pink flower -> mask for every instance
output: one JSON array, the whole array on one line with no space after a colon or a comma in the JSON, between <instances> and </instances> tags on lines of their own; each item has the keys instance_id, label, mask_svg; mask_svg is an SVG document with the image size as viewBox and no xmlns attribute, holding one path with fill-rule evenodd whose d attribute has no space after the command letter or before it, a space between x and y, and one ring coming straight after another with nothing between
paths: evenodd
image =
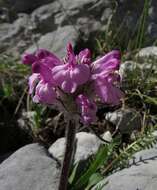
<instances>
[{"instance_id":1,"label":"pink flower","mask_svg":"<svg viewBox=\"0 0 157 190\"><path fill-rule=\"evenodd\" d=\"M117 78L113 75L115 74L109 76L103 77L103 76L96 79L94 82L95 93L98 95L101 100L101 102L113 105L117 105L121 102L120 101L124 95L122 91L117 87L115 83L117 83L119 82L114 80Z\"/></svg>"},{"instance_id":2,"label":"pink flower","mask_svg":"<svg viewBox=\"0 0 157 190\"><path fill-rule=\"evenodd\" d=\"M52 68L55 67L58 62L56 64L56 59L54 62L54 58L50 56L43 58L37 61L32 65L32 69L33 73L40 73L42 79L46 82L48 82L54 84L54 81L52 73Z\"/></svg>"},{"instance_id":3,"label":"pink flower","mask_svg":"<svg viewBox=\"0 0 157 190\"><path fill-rule=\"evenodd\" d=\"M109 74L107 73L112 72L118 70L119 70L120 64L120 52L118 50L114 50L108 53L104 56L98 59L92 63L92 69L93 75L95 75L99 74L103 72L105 74Z\"/></svg>"},{"instance_id":4,"label":"pink flower","mask_svg":"<svg viewBox=\"0 0 157 190\"><path fill-rule=\"evenodd\" d=\"M96 69L105 65L108 66L110 66L109 60L110 61L113 59L119 60L120 62L121 56L121 55L119 51L117 50L112 50L112 51L108 53L100 58L93 62L94 67L95 65L95 69Z\"/></svg>"},{"instance_id":5,"label":"pink flower","mask_svg":"<svg viewBox=\"0 0 157 190\"><path fill-rule=\"evenodd\" d=\"M62 61L56 56L52 53L44 49L39 49L33 54L31 54L25 53L22 58L22 62L25 64L30 64L32 65L32 69L33 73L39 73L42 80L45 80L43 81L51 83L53 84L54 82L51 70L53 70L51 69L57 65L62 64Z\"/></svg>"},{"instance_id":6,"label":"pink flower","mask_svg":"<svg viewBox=\"0 0 157 190\"><path fill-rule=\"evenodd\" d=\"M54 88L51 84L47 83L45 83L45 82L41 80L36 87L35 92L35 96L33 97L33 101L37 103L42 103L50 105L55 103L54 102L56 101L56 93Z\"/></svg>"},{"instance_id":7,"label":"pink flower","mask_svg":"<svg viewBox=\"0 0 157 190\"><path fill-rule=\"evenodd\" d=\"M119 70L120 62L120 55L119 51L115 50L111 52L110 52L101 58L92 63L92 73L91 80L93 80L93 84L95 92L104 104L105 103L115 105L119 104L121 99L123 96L124 95L117 85L120 81L120 77L118 73L115 72Z\"/></svg>"},{"instance_id":8,"label":"pink flower","mask_svg":"<svg viewBox=\"0 0 157 190\"><path fill-rule=\"evenodd\" d=\"M36 56L32 54L26 53L22 55L22 63L25 64L31 65L32 64L36 61Z\"/></svg>"},{"instance_id":9,"label":"pink flower","mask_svg":"<svg viewBox=\"0 0 157 190\"><path fill-rule=\"evenodd\" d=\"M77 104L81 113L81 119L84 124L89 124L95 121L96 121L96 117L97 107L95 103L87 97L81 94L77 97L76 102Z\"/></svg>"},{"instance_id":10,"label":"pink flower","mask_svg":"<svg viewBox=\"0 0 157 190\"><path fill-rule=\"evenodd\" d=\"M81 85L85 83L89 80L90 74L90 70L88 65L86 64L78 63L74 54L71 44L68 44L67 49L67 56L65 60L65 64L59 65L60 66L55 66L52 70L52 74L56 84L64 91L67 93L74 93L79 85Z\"/></svg>"},{"instance_id":11,"label":"pink flower","mask_svg":"<svg viewBox=\"0 0 157 190\"><path fill-rule=\"evenodd\" d=\"M97 97L99 97L100 102L107 104L114 105L118 105L120 101L123 96L123 93L120 89L120 76L118 72L120 65L120 55L119 51L115 50L108 53L104 56L100 58L93 62L91 60L91 54L88 48L81 51L78 55L75 55L71 44L69 43L67 46L67 54L64 60L59 59L56 55L46 50L42 49L37 50L34 54L25 53L22 59L24 64L31 64L33 73L29 78L29 92L33 97L33 101L37 103L41 103L51 105L53 104L58 105L58 108L61 109L60 102L63 102L64 106L68 106L79 110L81 121L85 124L89 124L95 121L96 117L97 107L94 101L98 100Z\"/></svg>"},{"instance_id":12,"label":"pink flower","mask_svg":"<svg viewBox=\"0 0 157 190\"><path fill-rule=\"evenodd\" d=\"M49 50L42 49L38 49L35 54L38 60L42 60L48 57L52 59L50 60L53 61L53 65L56 65L61 64L61 60L54 54L48 51Z\"/></svg>"}]
</instances>

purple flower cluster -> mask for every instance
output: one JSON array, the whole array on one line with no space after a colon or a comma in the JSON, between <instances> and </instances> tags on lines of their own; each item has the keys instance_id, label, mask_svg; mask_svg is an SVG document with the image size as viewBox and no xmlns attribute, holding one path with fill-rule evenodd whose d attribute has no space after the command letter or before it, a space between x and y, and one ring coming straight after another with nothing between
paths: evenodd
<instances>
[{"instance_id":1,"label":"purple flower cluster","mask_svg":"<svg viewBox=\"0 0 157 190\"><path fill-rule=\"evenodd\" d=\"M97 101L107 104L112 105L118 105L120 101L123 96L123 92L119 89L120 77L118 72L120 65L120 51L114 50L93 62L92 62L91 58L91 54L89 49L85 49L75 56L71 43L67 44L67 52L66 57L62 60L52 53L44 49L39 49L33 54L25 53L22 58L22 62L32 66L32 74L29 78L29 92L33 97L33 101L37 103L41 103L49 105L55 104L59 101L64 102L66 98L70 97L70 103L68 100L68 106L70 109L70 104L76 104L76 109L75 111L79 113L82 123L86 124L90 124L96 120L97 105Z\"/></svg>"}]
</instances>

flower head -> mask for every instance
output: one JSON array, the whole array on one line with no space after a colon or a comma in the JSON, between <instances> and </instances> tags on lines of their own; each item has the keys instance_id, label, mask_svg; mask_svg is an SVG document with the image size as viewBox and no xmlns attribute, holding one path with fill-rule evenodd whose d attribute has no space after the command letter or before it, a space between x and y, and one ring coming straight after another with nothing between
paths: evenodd
<instances>
[{"instance_id":1,"label":"flower head","mask_svg":"<svg viewBox=\"0 0 157 190\"><path fill-rule=\"evenodd\" d=\"M97 103L98 99L102 103L110 105L118 105L120 101L123 96L123 92L119 89L120 83L120 76L118 72L120 65L120 54L118 50L114 50L93 62L91 60L91 53L89 49L85 49L76 55L73 50L72 45L69 43L67 46L67 53L65 59L62 60L52 53L44 49L39 49L33 54L25 53L22 58L22 62L25 64L28 64L32 66L32 74L29 78L29 92L33 97L33 102L40 103L50 105L54 104L59 106L57 107L63 111L67 110L73 113L79 113L81 122L85 124L89 124L96 121ZM66 110L65 106L69 106Z\"/></svg>"}]
</instances>

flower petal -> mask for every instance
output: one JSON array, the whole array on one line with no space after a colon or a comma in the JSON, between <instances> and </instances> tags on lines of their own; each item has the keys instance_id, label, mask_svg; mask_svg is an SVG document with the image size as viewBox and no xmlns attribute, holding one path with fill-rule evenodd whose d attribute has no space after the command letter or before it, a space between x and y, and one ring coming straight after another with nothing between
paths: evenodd
<instances>
[{"instance_id":1,"label":"flower petal","mask_svg":"<svg viewBox=\"0 0 157 190\"><path fill-rule=\"evenodd\" d=\"M36 52L36 56L39 60L44 59L48 57L52 57L50 58L54 61L52 62L57 65L61 63L61 60L54 54L45 49L38 49Z\"/></svg>"},{"instance_id":2,"label":"flower petal","mask_svg":"<svg viewBox=\"0 0 157 190\"><path fill-rule=\"evenodd\" d=\"M91 71L95 74L96 73L103 73L101 72L107 73L112 72L116 70L119 70L120 64L120 60L118 59L113 58L113 59L108 60L107 62L103 62L100 64L95 65L95 67L93 67L93 71Z\"/></svg>"},{"instance_id":3,"label":"flower petal","mask_svg":"<svg viewBox=\"0 0 157 190\"><path fill-rule=\"evenodd\" d=\"M36 61L37 58L36 57L34 54L24 53L22 56L22 63L25 64L31 65L32 64Z\"/></svg>"},{"instance_id":4,"label":"flower petal","mask_svg":"<svg viewBox=\"0 0 157 190\"><path fill-rule=\"evenodd\" d=\"M53 86L48 83L43 82L45 81L40 81L40 82L36 87L36 92L33 100L36 102L38 102L48 104L53 104L55 102L56 98L56 93Z\"/></svg>"},{"instance_id":5,"label":"flower petal","mask_svg":"<svg viewBox=\"0 0 157 190\"><path fill-rule=\"evenodd\" d=\"M37 62L32 65L32 69L34 73L40 73L40 74L42 78L45 82L54 83L54 82L51 70L47 65L42 63L40 65L40 62Z\"/></svg>"},{"instance_id":6,"label":"flower petal","mask_svg":"<svg viewBox=\"0 0 157 190\"><path fill-rule=\"evenodd\" d=\"M37 83L40 79L40 74L34 73L29 77L28 85L29 83L29 94L32 94Z\"/></svg>"},{"instance_id":7,"label":"flower petal","mask_svg":"<svg viewBox=\"0 0 157 190\"><path fill-rule=\"evenodd\" d=\"M86 49L83 50L79 53L78 58L81 64L90 64L91 62L91 54L90 50L86 48Z\"/></svg>"},{"instance_id":8,"label":"flower petal","mask_svg":"<svg viewBox=\"0 0 157 190\"><path fill-rule=\"evenodd\" d=\"M70 80L66 80L62 83L61 88L67 93L74 93L76 91L77 85L75 82L69 79Z\"/></svg>"},{"instance_id":9,"label":"flower petal","mask_svg":"<svg viewBox=\"0 0 157 190\"><path fill-rule=\"evenodd\" d=\"M74 81L79 85L83 84L89 80L90 74L90 70L88 65L81 64L77 64L74 68L70 70L70 78Z\"/></svg>"},{"instance_id":10,"label":"flower petal","mask_svg":"<svg viewBox=\"0 0 157 190\"><path fill-rule=\"evenodd\" d=\"M119 61L121 57L120 52L121 51L115 50L112 51L108 53L102 57L93 62L94 65L100 64L104 64L102 63L107 62L111 59L119 59Z\"/></svg>"},{"instance_id":11,"label":"flower petal","mask_svg":"<svg viewBox=\"0 0 157 190\"><path fill-rule=\"evenodd\" d=\"M68 79L68 74L67 65L60 65L55 67L54 67L51 72L52 72L52 75L55 82L59 87L63 82L64 81Z\"/></svg>"},{"instance_id":12,"label":"flower petal","mask_svg":"<svg viewBox=\"0 0 157 190\"><path fill-rule=\"evenodd\" d=\"M102 102L113 105L117 105L121 102L120 101L124 95L122 91L117 87L113 85L114 84L108 82L107 79L100 80L100 79L95 81L95 91L96 93L100 98Z\"/></svg>"}]
</instances>

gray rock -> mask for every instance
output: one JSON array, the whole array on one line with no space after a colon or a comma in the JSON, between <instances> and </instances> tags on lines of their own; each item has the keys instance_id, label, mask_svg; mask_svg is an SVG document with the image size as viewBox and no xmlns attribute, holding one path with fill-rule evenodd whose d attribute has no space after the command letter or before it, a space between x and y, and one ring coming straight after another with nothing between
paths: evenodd
<instances>
[{"instance_id":1,"label":"gray rock","mask_svg":"<svg viewBox=\"0 0 157 190\"><path fill-rule=\"evenodd\" d=\"M49 157L44 147L43 147L38 144L30 144L20 149L11 156L0 165L0 189L5 190L9 190L13 189L18 190L38 190L42 189L51 190L56 190L58 185L59 175L59 169L57 165L56 161Z\"/></svg>"},{"instance_id":2,"label":"gray rock","mask_svg":"<svg viewBox=\"0 0 157 190\"><path fill-rule=\"evenodd\" d=\"M1 25L0 23L0 53L5 50L8 46L7 44L2 43L2 41L3 37L7 34L10 27L10 24L6 23L2 23Z\"/></svg>"},{"instance_id":3,"label":"gray rock","mask_svg":"<svg viewBox=\"0 0 157 190\"><path fill-rule=\"evenodd\" d=\"M71 25L76 28L76 29L78 33L82 32L80 37L82 37L83 33L87 38L90 34L91 33L100 31L107 22L107 18L111 15L112 15L111 2L107 1L85 0L78 1L78 0L71 1L67 0L67 1L62 0L60 1L54 1L51 3L47 5L41 7L35 10L32 14L32 20L36 25L38 32L39 30L43 33L53 31L59 26Z\"/></svg>"},{"instance_id":4,"label":"gray rock","mask_svg":"<svg viewBox=\"0 0 157 190\"><path fill-rule=\"evenodd\" d=\"M10 24L10 29L9 27L8 33L7 33L3 36L4 37L0 39L3 41L4 39L4 42L7 38L9 40L14 37L18 37L17 36L22 29L26 28L26 27L28 23L28 15L24 14L21 14L17 20L15 20L13 24Z\"/></svg>"},{"instance_id":5,"label":"gray rock","mask_svg":"<svg viewBox=\"0 0 157 190\"><path fill-rule=\"evenodd\" d=\"M44 5L33 11L32 15L31 13L31 18L32 24L33 22L36 28L36 30L40 31L43 35L44 34L47 32L53 31L57 29L58 25L59 24L55 23L55 15L62 10L60 10L60 5L57 1L53 1L52 3L45 5Z\"/></svg>"},{"instance_id":6,"label":"gray rock","mask_svg":"<svg viewBox=\"0 0 157 190\"><path fill-rule=\"evenodd\" d=\"M66 47L65 49L67 43L70 42L75 46L76 42L78 38L78 36L77 32L73 26L66 26L64 27L58 28L56 31L48 33L47 34L42 36L41 38L37 43L39 48L45 48L52 51L58 55L62 57L65 56L66 51ZM32 52L34 51L38 48L34 46L32 46L25 51Z\"/></svg>"},{"instance_id":7,"label":"gray rock","mask_svg":"<svg viewBox=\"0 0 157 190\"><path fill-rule=\"evenodd\" d=\"M43 41L46 37L45 47L50 46L50 42L48 42L46 34L47 34L49 39L50 33L57 32L57 36L59 28L69 27L73 27L77 34L77 38L75 38L75 42L80 42L76 48L76 50L81 48L85 46L91 48L95 46L95 41L94 43L95 36L104 30L108 31L112 30L112 34L116 34L117 38L121 43L119 44L128 45L128 40L134 36L135 36L137 29L137 23L143 9L143 0L140 0L136 2L132 2L132 0L117 1L117 8L114 12L115 2L113 1L105 0L76 0L72 1L68 0L53 0L55 1L47 0L34 0L30 1L20 0L9 0L8 2L13 6L15 11L20 12L30 12L34 10L28 17L30 18L29 24L24 21L21 21L25 24L19 27L18 28L19 23L15 23L7 25L0 25L0 47L1 52L5 52L6 49L8 54L8 52L16 55L18 51L20 54L29 47L39 40L40 46ZM156 14L157 8L157 4L155 0L152 0L149 7L148 14L147 24L146 31L145 44L152 44L156 40L157 32L157 18ZM56 49L61 49L58 45L59 41L63 40L65 43L66 40L59 35L60 38L58 38L56 43L57 45ZM28 33L28 29L32 28L30 33ZM61 46L65 46L64 42ZM5 36L1 35L3 32ZM119 27L117 31L117 26ZM110 34L110 32L106 32ZM40 41L39 37L41 37ZM73 33L72 36L73 39Z\"/></svg>"},{"instance_id":8,"label":"gray rock","mask_svg":"<svg viewBox=\"0 0 157 190\"><path fill-rule=\"evenodd\" d=\"M81 161L86 161L90 156L95 154L98 150L102 142L94 135L89 133L84 132L80 132L76 134L77 141L77 145L76 152L74 160L74 164ZM63 159L65 143L65 138L60 138L53 144L52 145L49 149L49 153L54 157L61 161Z\"/></svg>"},{"instance_id":9,"label":"gray rock","mask_svg":"<svg viewBox=\"0 0 157 190\"><path fill-rule=\"evenodd\" d=\"M0 27L0 34L3 33L0 37L1 46L1 51L14 54L15 55L18 51L20 55L24 50L28 49L35 50L38 42L39 47L48 48L48 49L58 53L62 56L66 45L67 41L72 41L75 45L78 41L76 49L83 48L87 43L86 47L89 46L91 47L91 41L94 41L95 37L104 27L108 21L108 17L112 16L112 5L111 1L107 0L106 1L100 0L101 1L93 0L82 0L80 1L76 0L72 1L66 0L68 1L60 0L62 1L55 0L48 4L42 6L34 10L29 16L27 14L27 23L23 18L22 22L18 19L13 23L6 27L2 26L3 27L2 32ZM30 2L14 0L10 0L12 4L13 1L15 10L18 9L20 13L24 5L26 13L30 3ZM35 3L37 7L36 0L31 1L32 9ZM44 0L42 4L46 4ZM38 2L40 5L41 1Z\"/></svg>"},{"instance_id":10,"label":"gray rock","mask_svg":"<svg viewBox=\"0 0 157 190\"><path fill-rule=\"evenodd\" d=\"M142 127L140 114L133 109L122 109L118 110L115 110L117 111L107 113L105 119L106 117L106 120L112 123L116 126L118 126L119 129L122 134L131 134L132 132L132 131L141 129L141 127Z\"/></svg>"},{"instance_id":11,"label":"gray rock","mask_svg":"<svg viewBox=\"0 0 157 190\"><path fill-rule=\"evenodd\" d=\"M155 73L157 69L157 46L152 46L144 48L143 48L136 54L136 58L139 63L140 64L138 64L141 69L141 72L142 70L144 77L146 73L146 77L147 75L147 73L152 71L153 72Z\"/></svg>"},{"instance_id":12,"label":"gray rock","mask_svg":"<svg viewBox=\"0 0 157 190\"><path fill-rule=\"evenodd\" d=\"M129 165L140 165L142 162L145 163L150 160L152 160L157 159L157 145L154 145L154 147L150 149L146 150L143 150L134 154L133 158L129 160Z\"/></svg>"},{"instance_id":13,"label":"gray rock","mask_svg":"<svg viewBox=\"0 0 157 190\"><path fill-rule=\"evenodd\" d=\"M157 61L157 47L155 46L149 46L151 47L142 48L135 56L134 60L130 60L126 61L125 62L121 64L120 70L120 74L122 78L122 86L126 89L129 84L129 80L134 78L134 80L144 79L149 76L149 72L152 73L152 72L155 73L157 69L157 64L156 59Z\"/></svg>"},{"instance_id":14,"label":"gray rock","mask_svg":"<svg viewBox=\"0 0 157 190\"><path fill-rule=\"evenodd\" d=\"M143 48L138 52L136 56L141 59L143 60L147 58L154 58L155 59L156 58L157 60L157 46L152 46L144 48Z\"/></svg>"},{"instance_id":15,"label":"gray rock","mask_svg":"<svg viewBox=\"0 0 157 190\"><path fill-rule=\"evenodd\" d=\"M113 174L106 178L101 182L95 187L91 190L96 190L96 188L98 185L105 184L107 181L108 183L101 189L104 190L155 190L157 186L157 149L156 147L148 150L144 150L139 152L134 155L135 159L134 158L136 165L132 165L131 167L127 168Z\"/></svg>"},{"instance_id":16,"label":"gray rock","mask_svg":"<svg viewBox=\"0 0 157 190\"><path fill-rule=\"evenodd\" d=\"M128 60L121 64L120 69L119 71L122 79L121 85L122 89L129 89L133 87L130 87L134 78L135 81L140 81L138 80L143 78L146 73L147 72L143 72L143 67L144 69L148 68L148 64L145 64L147 65L137 63L136 61ZM149 65L150 67L150 64Z\"/></svg>"},{"instance_id":17,"label":"gray rock","mask_svg":"<svg viewBox=\"0 0 157 190\"><path fill-rule=\"evenodd\" d=\"M25 32L27 27L28 27L29 19L28 15L24 14L21 14L17 20L16 20L11 24L7 24L5 23L0 25L0 53L5 49L9 52L14 52L16 55L19 50L21 52L20 48L18 47L18 43L21 42L23 41L21 40L26 40ZM15 45L16 43L16 47Z\"/></svg>"},{"instance_id":18,"label":"gray rock","mask_svg":"<svg viewBox=\"0 0 157 190\"><path fill-rule=\"evenodd\" d=\"M78 0L80 1L76 0L72 0L74 1L72 3L71 0L63 1L65 0L60 0L60 4L65 8L65 10L69 9L73 9L80 8L80 9L84 7L86 5L91 4L94 5L92 4L97 2L94 0L90 1L92 0Z\"/></svg>"},{"instance_id":19,"label":"gray rock","mask_svg":"<svg viewBox=\"0 0 157 190\"><path fill-rule=\"evenodd\" d=\"M136 71L134 70L139 71L140 70L140 66L137 62L130 60L129 61L125 61L125 62L121 64L120 69L119 71L121 76L123 80L127 79L130 74L134 74L132 73Z\"/></svg>"}]
</instances>

